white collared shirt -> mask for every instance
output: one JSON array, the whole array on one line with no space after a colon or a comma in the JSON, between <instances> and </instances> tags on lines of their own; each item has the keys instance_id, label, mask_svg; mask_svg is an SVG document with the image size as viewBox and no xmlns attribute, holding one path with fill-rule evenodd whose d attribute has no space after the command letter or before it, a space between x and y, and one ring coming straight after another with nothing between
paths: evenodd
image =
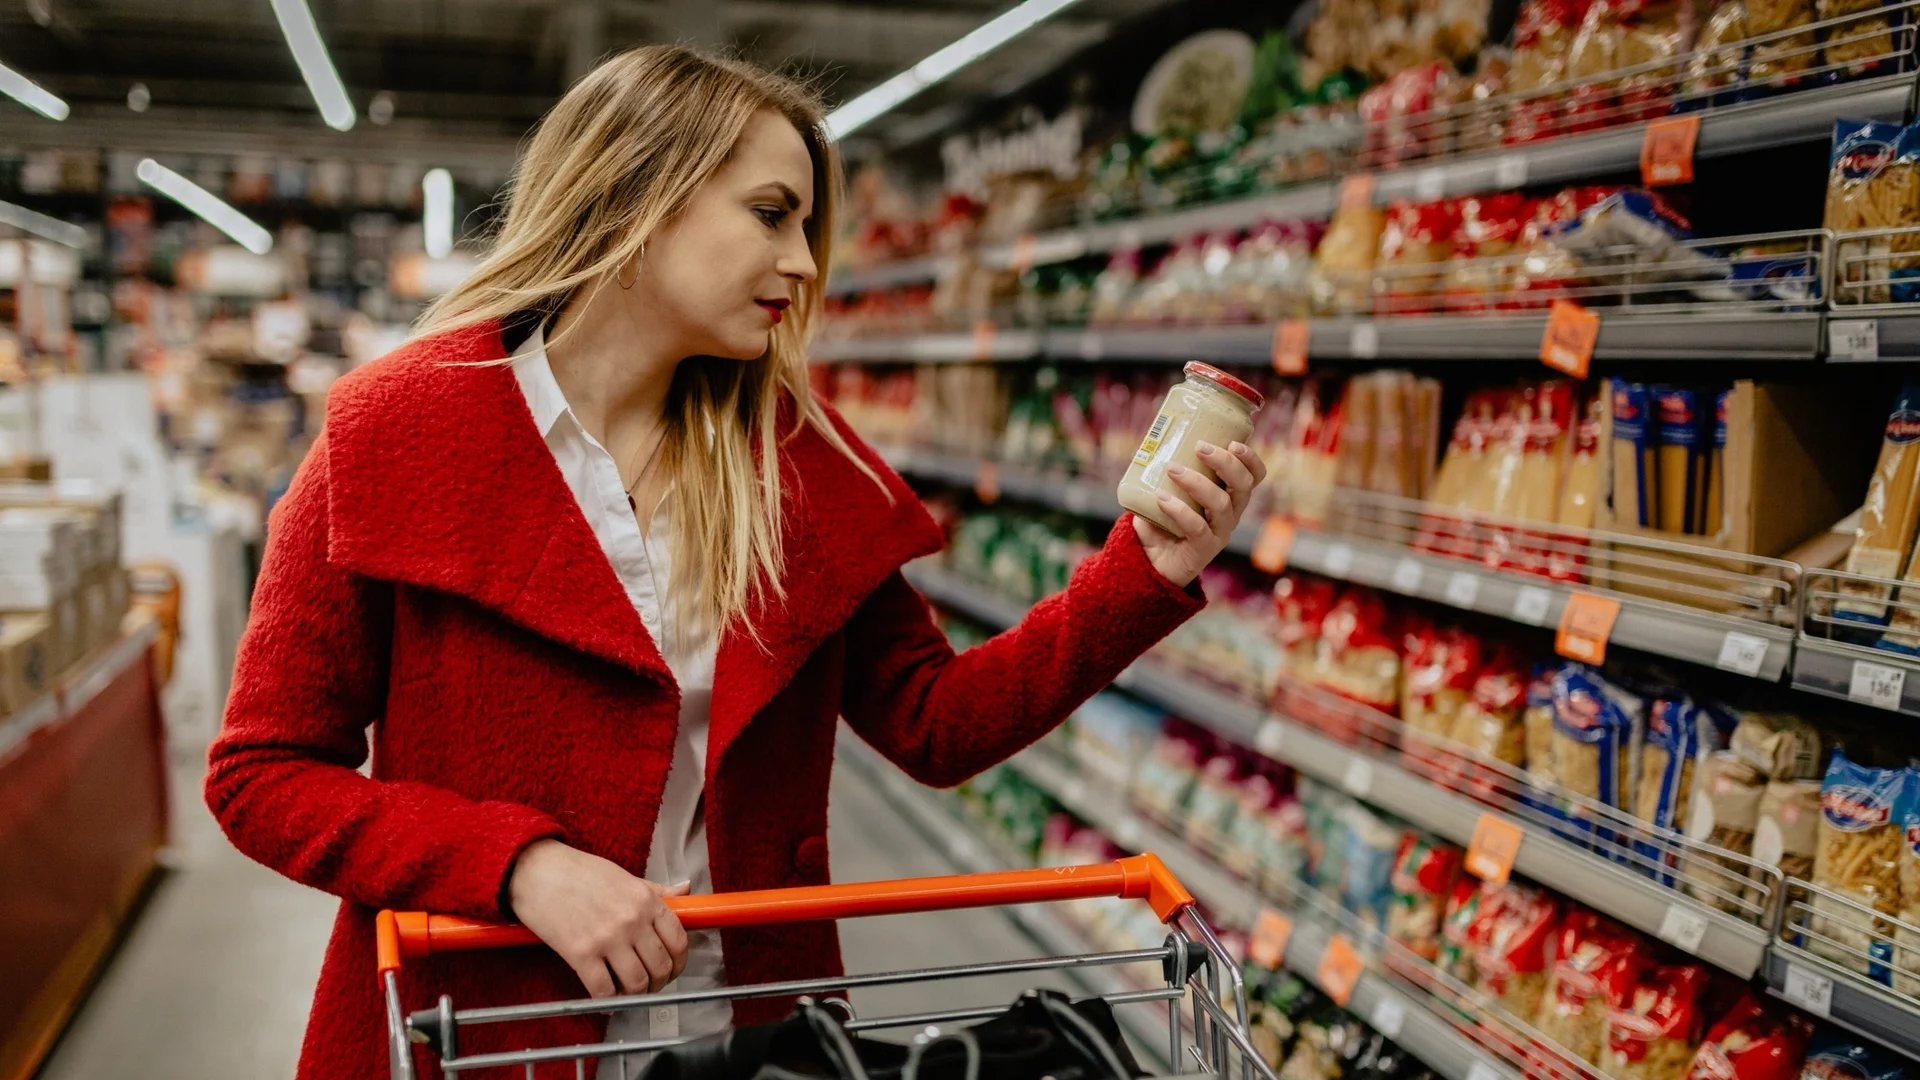
<instances>
[{"instance_id":1,"label":"white collared shirt","mask_svg":"<svg viewBox=\"0 0 1920 1080\"><path fill-rule=\"evenodd\" d=\"M712 683L718 649L712 627L679 627L675 606L669 601L672 522L664 499L653 515L647 533L642 534L614 459L578 422L552 372L540 328L515 352L512 367L536 424L584 516L682 692L681 709L671 765L649 851L645 878L668 885L690 880L693 893L712 892L704 816L704 775ZM616 1013L608 1027L608 1041L702 1036L723 1031L731 1022L731 1007L724 1001ZM678 991L708 989L725 985L718 932L690 933L686 970L668 989ZM615 1076L613 1058L601 1064L602 1080Z\"/></svg>"}]
</instances>

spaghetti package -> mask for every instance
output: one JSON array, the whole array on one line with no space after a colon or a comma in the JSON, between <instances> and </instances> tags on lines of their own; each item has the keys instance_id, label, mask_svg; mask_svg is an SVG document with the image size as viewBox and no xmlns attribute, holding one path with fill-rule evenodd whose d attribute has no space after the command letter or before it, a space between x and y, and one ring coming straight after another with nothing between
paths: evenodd
<instances>
[{"instance_id":1,"label":"spaghetti package","mask_svg":"<svg viewBox=\"0 0 1920 1080\"><path fill-rule=\"evenodd\" d=\"M1545 991L1555 929L1559 921L1558 901L1542 890L1510 883L1488 889L1468 936L1475 944L1476 985L1515 1017L1535 1017Z\"/></svg>"},{"instance_id":2,"label":"spaghetti package","mask_svg":"<svg viewBox=\"0 0 1920 1080\"><path fill-rule=\"evenodd\" d=\"M1372 591L1354 588L1341 593L1324 618L1316 647L1313 681L1328 690L1391 715L1397 711L1401 667L1400 644L1393 615L1382 598Z\"/></svg>"},{"instance_id":3,"label":"spaghetti package","mask_svg":"<svg viewBox=\"0 0 1920 1080\"><path fill-rule=\"evenodd\" d=\"M1616 1080L1680 1080L1691 1066L1702 1039L1704 1020L1702 1004L1710 978L1708 971L1697 964L1652 969L1627 995L1620 1005L1610 1012L1607 1036L1598 1064L1601 1070Z\"/></svg>"},{"instance_id":4,"label":"spaghetti package","mask_svg":"<svg viewBox=\"0 0 1920 1080\"><path fill-rule=\"evenodd\" d=\"M1461 849L1429 839L1409 829L1402 838L1391 875L1392 895L1386 926L1388 936L1426 961L1435 961L1440 955L1446 910L1460 874L1462 855Z\"/></svg>"},{"instance_id":5,"label":"spaghetti package","mask_svg":"<svg viewBox=\"0 0 1920 1080\"><path fill-rule=\"evenodd\" d=\"M1678 829L1688 824L1686 818L1695 790L1696 771L1719 746L1719 733L1705 710L1677 692L1655 700L1649 710L1634 791L1633 811L1636 817L1661 830ZM1636 848L1651 863L1676 861L1661 845L1637 841ZM1671 877L1660 874L1663 884L1672 885ZM1752 821L1746 823L1750 839Z\"/></svg>"},{"instance_id":6,"label":"spaghetti package","mask_svg":"<svg viewBox=\"0 0 1920 1080\"><path fill-rule=\"evenodd\" d=\"M1805 1016L1790 1009L1764 1002L1747 992L1725 1016L1713 1024L1685 1076L1685 1080L1795 1080L1812 1033L1812 1024Z\"/></svg>"},{"instance_id":7,"label":"spaghetti package","mask_svg":"<svg viewBox=\"0 0 1920 1080\"><path fill-rule=\"evenodd\" d=\"M1596 670L1570 663L1555 676L1553 684L1554 715L1551 751L1560 789L1613 808L1629 809L1629 778L1635 774L1634 757L1643 733L1645 707L1641 698L1607 681ZM1574 839L1586 833L1606 844L1616 839L1612 830L1602 829L1595 833L1590 814L1577 805L1568 814L1575 824Z\"/></svg>"},{"instance_id":8,"label":"spaghetti package","mask_svg":"<svg viewBox=\"0 0 1920 1080\"><path fill-rule=\"evenodd\" d=\"M1733 753L1722 751L1707 756L1700 770L1698 782L1685 808L1685 835L1690 839L1737 856L1752 855L1766 783L1762 774ZM1743 861L1709 852L1694 852L1685 869L1686 891L1708 905L1730 912L1744 911L1747 904L1758 900L1757 891L1742 883L1749 878L1749 868Z\"/></svg>"},{"instance_id":9,"label":"spaghetti package","mask_svg":"<svg viewBox=\"0 0 1920 1080\"><path fill-rule=\"evenodd\" d=\"M1711 432L1703 429L1700 401L1702 395L1695 390L1662 386L1652 390L1658 420L1655 439L1659 473L1657 527L1664 531L1678 533L1697 533L1701 531L1698 510L1702 503L1707 471Z\"/></svg>"},{"instance_id":10,"label":"spaghetti package","mask_svg":"<svg viewBox=\"0 0 1920 1080\"><path fill-rule=\"evenodd\" d=\"M1895 806L1907 781L1906 769L1878 769L1857 765L1836 748L1822 784L1821 810L1812 883L1881 915L1897 915L1900 902L1899 860L1902 849L1901 827L1895 816ZM1891 923L1827 896L1814 897L1809 949L1820 955L1886 984L1889 980Z\"/></svg>"},{"instance_id":11,"label":"spaghetti package","mask_svg":"<svg viewBox=\"0 0 1920 1080\"><path fill-rule=\"evenodd\" d=\"M1658 463L1655 455L1656 435L1651 392L1643 385L1613 378L1610 382L1613 428L1612 473L1613 507L1617 519L1645 528L1656 526L1658 501Z\"/></svg>"},{"instance_id":12,"label":"spaghetti package","mask_svg":"<svg viewBox=\"0 0 1920 1080\"><path fill-rule=\"evenodd\" d=\"M1880 456L1869 482L1853 544L1843 568L1850 573L1890 578L1899 573L1912 546L1920 519L1920 386L1906 386L1900 392L1886 426ZM1836 586L1842 597L1833 603L1836 618L1883 625L1888 619L1889 588L1871 583L1843 580Z\"/></svg>"},{"instance_id":13,"label":"spaghetti package","mask_svg":"<svg viewBox=\"0 0 1920 1080\"><path fill-rule=\"evenodd\" d=\"M1459 223L1459 211L1453 199L1416 204L1398 201L1390 208L1381 237L1376 269L1387 285L1383 295L1376 297L1377 314L1423 314L1440 310L1446 265L1454 251L1454 239Z\"/></svg>"},{"instance_id":14,"label":"spaghetti package","mask_svg":"<svg viewBox=\"0 0 1920 1080\"><path fill-rule=\"evenodd\" d=\"M1759 806L1751 854L1758 862L1778 868L1784 877L1811 881L1815 861L1820 817L1820 782L1816 780L1776 780L1766 784Z\"/></svg>"},{"instance_id":15,"label":"spaghetti package","mask_svg":"<svg viewBox=\"0 0 1920 1080\"><path fill-rule=\"evenodd\" d=\"M1913 159L1911 133L1895 124L1842 119L1835 122L1823 225L1837 233L1884 229L1920 224L1920 164ZM1908 236L1851 239L1843 235L1836 242L1835 259L1845 270L1843 279L1835 283L1839 301L1855 303L1884 303L1895 297L1886 280L1903 270L1912 273L1914 259L1892 260L1893 253L1920 250L1920 238ZM1894 275L1882 272L1891 265Z\"/></svg>"},{"instance_id":16,"label":"spaghetti package","mask_svg":"<svg viewBox=\"0 0 1920 1080\"><path fill-rule=\"evenodd\" d=\"M1526 707L1528 679L1520 657L1509 648L1499 646L1490 651L1473 681L1470 694L1455 715L1451 729L1451 741L1479 755L1518 766L1526 763L1526 741L1522 715Z\"/></svg>"},{"instance_id":17,"label":"spaghetti package","mask_svg":"<svg viewBox=\"0 0 1920 1080\"><path fill-rule=\"evenodd\" d=\"M1606 394L1599 394L1588 399L1582 408L1574 432L1569 459L1560 493L1558 508L1554 519L1557 524L1583 529L1592 528L1600 495L1603 464L1599 457L1601 433L1608 401Z\"/></svg>"},{"instance_id":18,"label":"spaghetti package","mask_svg":"<svg viewBox=\"0 0 1920 1080\"><path fill-rule=\"evenodd\" d=\"M1534 784L1550 786L1558 783L1552 756L1552 741L1554 717L1553 683L1557 668L1550 665L1540 665L1527 685L1522 723L1524 732L1525 767Z\"/></svg>"},{"instance_id":19,"label":"spaghetti package","mask_svg":"<svg viewBox=\"0 0 1920 1080\"><path fill-rule=\"evenodd\" d=\"M1365 207L1342 207L1337 209L1315 255L1308 283L1313 313L1324 315L1372 314L1371 274L1379 247L1384 218L1382 212L1370 205Z\"/></svg>"},{"instance_id":20,"label":"spaghetti package","mask_svg":"<svg viewBox=\"0 0 1920 1080\"><path fill-rule=\"evenodd\" d=\"M1640 938L1604 917L1585 910L1570 911L1560 929L1549 983L1535 1024L1542 1033L1590 1064L1597 1064L1606 1035L1611 1011L1621 1005L1627 993L1636 985L1647 962Z\"/></svg>"},{"instance_id":21,"label":"spaghetti package","mask_svg":"<svg viewBox=\"0 0 1920 1080\"><path fill-rule=\"evenodd\" d=\"M1728 432L1727 419L1730 390L1722 390L1714 396L1714 414L1705 489L1702 496L1701 533L1707 536L1718 536L1723 526L1726 494L1725 467L1725 450Z\"/></svg>"}]
</instances>

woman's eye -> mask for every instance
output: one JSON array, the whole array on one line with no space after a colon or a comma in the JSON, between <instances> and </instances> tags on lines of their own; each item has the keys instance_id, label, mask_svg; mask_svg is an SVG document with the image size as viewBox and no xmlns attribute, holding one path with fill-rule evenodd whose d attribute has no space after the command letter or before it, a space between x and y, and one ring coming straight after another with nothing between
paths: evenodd
<instances>
[{"instance_id":1,"label":"woman's eye","mask_svg":"<svg viewBox=\"0 0 1920 1080\"><path fill-rule=\"evenodd\" d=\"M784 208L770 207L758 207L754 212L770 227L776 227L787 217L787 212Z\"/></svg>"}]
</instances>

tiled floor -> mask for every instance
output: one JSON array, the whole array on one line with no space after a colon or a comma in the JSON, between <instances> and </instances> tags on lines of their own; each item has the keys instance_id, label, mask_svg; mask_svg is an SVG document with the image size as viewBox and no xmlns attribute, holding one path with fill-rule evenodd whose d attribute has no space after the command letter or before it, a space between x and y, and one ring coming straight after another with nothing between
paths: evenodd
<instances>
[{"instance_id":1,"label":"tiled floor","mask_svg":"<svg viewBox=\"0 0 1920 1080\"><path fill-rule=\"evenodd\" d=\"M40 1076L45 1080L96 1080L103 1077L137 1077L141 1080L273 1080L292 1076L308 1006L335 906L331 898L292 883L253 863L230 847L199 800L199 757L187 754L176 766L177 845L169 872ZM998 913L984 911L933 916L900 916L843 924L842 933L848 968L854 972L930 966L1035 955L1037 950ZM836 880L851 881L952 872L943 859L926 850L918 835L845 770L839 770L833 794L831 843ZM918 1011L948 1004L1006 1001L1029 984L1063 985L1055 981L1018 976L970 983L865 991L854 996L861 1013Z\"/></svg>"}]
</instances>

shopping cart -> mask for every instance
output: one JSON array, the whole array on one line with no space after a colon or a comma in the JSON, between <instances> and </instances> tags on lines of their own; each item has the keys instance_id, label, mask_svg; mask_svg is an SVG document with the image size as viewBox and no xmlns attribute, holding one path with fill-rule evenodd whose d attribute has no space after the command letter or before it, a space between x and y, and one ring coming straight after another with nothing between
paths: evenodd
<instances>
[{"instance_id":1,"label":"shopping cart","mask_svg":"<svg viewBox=\"0 0 1920 1080\"><path fill-rule=\"evenodd\" d=\"M1105 1000L1115 1006L1168 1003L1168 1061L1177 1071L1191 1064L1207 1075L1228 1077L1231 1060L1238 1057L1240 1077L1278 1080L1249 1040L1246 997L1238 966L1194 908L1193 898L1154 854L1143 854L1104 864L669 898L667 902L690 931L1104 897L1145 900L1171 932L1159 948L978 964L715 989L460 1010L444 995L435 1007L404 1015L396 976L404 962L442 953L540 944L523 926L424 913L382 911L377 918L377 967L384 993L392 1080L414 1080L413 1043L428 1045L448 1077L483 1069L523 1066L529 1079L539 1063L572 1061L576 1077L585 1079L588 1060L617 1054L621 1077L627 1076L627 1054L663 1049L684 1040L666 1039L576 1045L461 1056L458 1051L460 1029L483 1024L603 1013L716 1000L830 994L860 988L991 975L1160 962L1166 986L1108 995ZM920 1041L945 1037L939 1026L983 1019L1003 1013L1006 1003L879 1018L855 1017L849 1004L834 1000L849 1032L920 1027ZM1192 1043L1184 1046L1180 998L1191 996Z\"/></svg>"}]
</instances>

